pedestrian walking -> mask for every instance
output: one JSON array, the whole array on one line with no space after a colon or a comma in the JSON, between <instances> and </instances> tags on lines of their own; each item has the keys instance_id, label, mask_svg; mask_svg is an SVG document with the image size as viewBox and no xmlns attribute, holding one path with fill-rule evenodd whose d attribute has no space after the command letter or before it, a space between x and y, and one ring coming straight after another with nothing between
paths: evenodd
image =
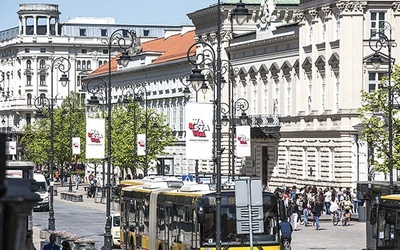
<instances>
[{"instance_id":1,"label":"pedestrian walking","mask_svg":"<svg viewBox=\"0 0 400 250\"><path fill-rule=\"evenodd\" d=\"M80 183L80 177L77 173L75 180L76 182L76 189L77 191Z\"/></svg>"}]
</instances>

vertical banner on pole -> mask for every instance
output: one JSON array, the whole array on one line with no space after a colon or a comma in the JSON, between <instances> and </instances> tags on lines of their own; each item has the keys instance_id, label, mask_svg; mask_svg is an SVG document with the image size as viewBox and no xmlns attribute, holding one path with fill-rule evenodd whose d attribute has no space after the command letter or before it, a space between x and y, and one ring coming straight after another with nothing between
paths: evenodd
<instances>
[{"instance_id":1,"label":"vertical banner on pole","mask_svg":"<svg viewBox=\"0 0 400 250\"><path fill-rule=\"evenodd\" d=\"M17 144L16 146L16 141L6 141L6 155L16 155L16 150Z\"/></svg>"},{"instance_id":2,"label":"vertical banner on pole","mask_svg":"<svg viewBox=\"0 0 400 250\"><path fill-rule=\"evenodd\" d=\"M73 137L72 140L72 154L75 155L79 155L80 153L80 138L78 137Z\"/></svg>"},{"instance_id":3,"label":"vertical banner on pole","mask_svg":"<svg viewBox=\"0 0 400 250\"><path fill-rule=\"evenodd\" d=\"M104 159L105 157L105 119L101 118L88 118L86 124L86 159Z\"/></svg>"},{"instance_id":4,"label":"vertical banner on pole","mask_svg":"<svg viewBox=\"0 0 400 250\"><path fill-rule=\"evenodd\" d=\"M138 134L137 137L137 153L139 156L143 156L146 155L146 146L147 148L146 141L146 134Z\"/></svg>"},{"instance_id":5,"label":"vertical banner on pole","mask_svg":"<svg viewBox=\"0 0 400 250\"><path fill-rule=\"evenodd\" d=\"M186 129L186 159L208 160L212 160L213 136L212 132L213 120L213 103L188 103L186 107L185 113L186 117L185 125Z\"/></svg>"},{"instance_id":6,"label":"vertical banner on pole","mask_svg":"<svg viewBox=\"0 0 400 250\"><path fill-rule=\"evenodd\" d=\"M246 125L247 126L237 126L236 129L236 136L235 140L236 152L236 156L238 157L242 157L251 156L251 146L250 142L251 142L250 138L251 138L250 126Z\"/></svg>"}]
</instances>

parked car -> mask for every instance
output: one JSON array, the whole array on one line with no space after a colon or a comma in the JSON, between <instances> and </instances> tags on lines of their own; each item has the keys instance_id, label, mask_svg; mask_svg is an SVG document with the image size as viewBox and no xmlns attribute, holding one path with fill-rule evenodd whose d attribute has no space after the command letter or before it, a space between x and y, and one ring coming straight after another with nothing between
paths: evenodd
<instances>
[{"instance_id":1,"label":"parked car","mask_svg":"<svg viewBox=\"0 0 400 250\"><path fill-rule=\"evenodd\" d=\"M43 174L35 173L34 174L34 179L36 182L36 186L37 190L35 192L40 195L40 197L42 200L38 202L38 204L32 209L36 211L39 210L49 211L49 195L47 182L45 177Z\"/></svg>"}]
</instances>

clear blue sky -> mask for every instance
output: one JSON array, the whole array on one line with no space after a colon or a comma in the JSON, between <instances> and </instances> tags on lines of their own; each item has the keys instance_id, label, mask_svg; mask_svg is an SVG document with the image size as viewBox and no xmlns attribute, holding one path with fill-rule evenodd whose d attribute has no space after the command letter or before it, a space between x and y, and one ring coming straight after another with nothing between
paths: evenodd
<instances>
[{"instance_id":1,"label":"clear blue sky","mask_svg":"<svg viewBox=\"0 0 400 250\"><path fill-rule=\"evenodd\" d=\"M164 24L169 25L192 24L186 14L209 6L217 3L217 0L112 0L108 1L90 0L22 0L21 2L14 0L0 0L0 8L1 12L0 23L0 30L4 30L10 28L18 26L18 17L17 13L20 3L45 3L58 4L61 14L60 18L62 22L66 22L67 17L77 17L81 16L90 17L114 17L117 24Z\"/></svg>"}]
</instances>

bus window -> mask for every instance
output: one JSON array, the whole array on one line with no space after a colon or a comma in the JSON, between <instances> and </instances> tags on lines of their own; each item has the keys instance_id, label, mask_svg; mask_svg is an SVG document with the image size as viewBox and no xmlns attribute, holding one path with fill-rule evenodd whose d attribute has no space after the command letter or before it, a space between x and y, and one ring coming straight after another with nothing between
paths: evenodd
<instances>
[{"instance_id":1,"label":"bus window","mask_svg":"<svg viewBox=\"0 0 400 250\"><path fill-rule=\"evenodd\" d=\"M226 207L222 207L221 210L221 215L222 213L221 220L221 240L224 242L229 242L236 239L236 207L234 206L230 206Z\"/></svg>"}]
</instances>

